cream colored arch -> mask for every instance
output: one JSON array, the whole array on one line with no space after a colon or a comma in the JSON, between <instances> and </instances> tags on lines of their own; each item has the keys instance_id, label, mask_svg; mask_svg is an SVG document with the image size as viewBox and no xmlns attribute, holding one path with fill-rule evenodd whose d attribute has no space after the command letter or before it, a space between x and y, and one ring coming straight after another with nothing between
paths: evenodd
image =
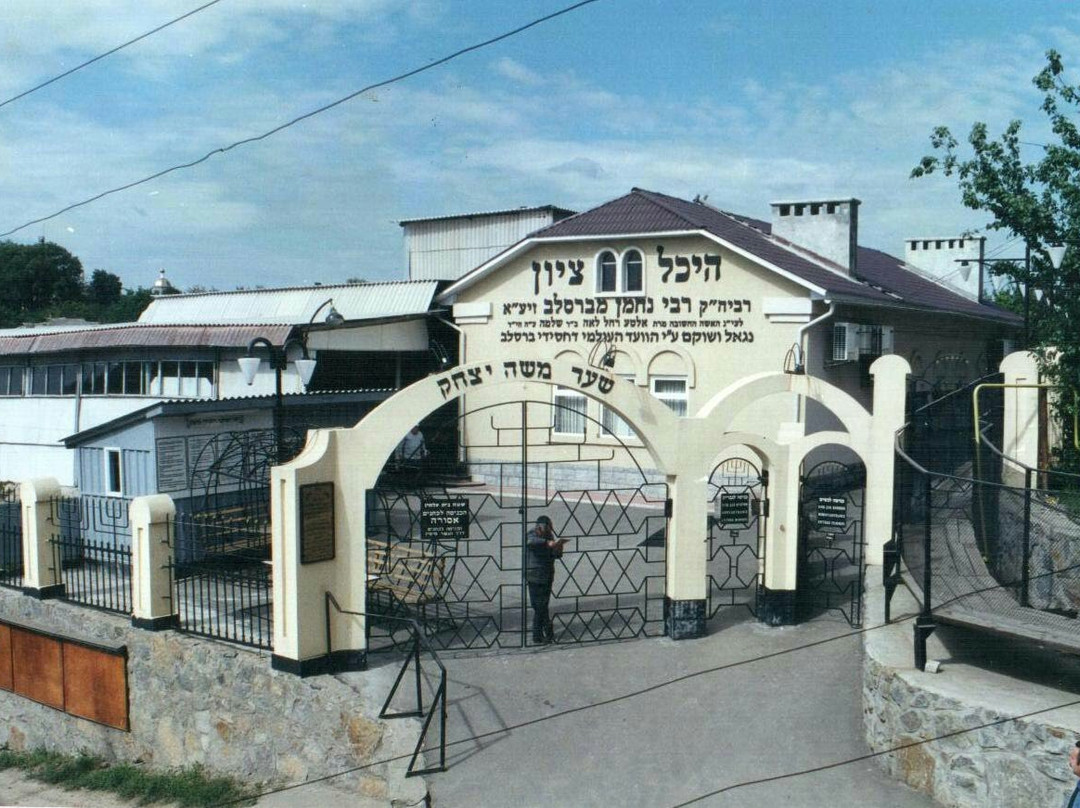
<instances>
[{"instance_id":1,"label":"cream colored arch","mask_svg":"<svg viewBox=\"0 0 1080 808\"><path fill-rule=\"evenodd\" d=\"M654 373L654 367L658 359L668 352L677 356L681 359L687 378L687 382L688 388L695 389L697 385L696 374L696 365L691 354L686 349L679 345L669 345L658 351L651 357L645 370L646 376L661 375L659 372Z\"/></svg>"},{"instance_id":2,"label":"cream colored arch","mask_svg":"<svg viewBox=\"0 0 1080 808\"><path fill-rule=\"evenodd\" d=\"M763 372L743 379L718 392L699 410L697 417L707 421L709 432L718 433L726 432L734 419L740 412L759 399L779 393L793 393L814 399L830 410L844 425L851 437L852 447L861 446L865 447L870 435L872 419L870 413L854 398L839 388L819 378L801 374L791 374L779 372Z\"/></svg>"}]
</instances>

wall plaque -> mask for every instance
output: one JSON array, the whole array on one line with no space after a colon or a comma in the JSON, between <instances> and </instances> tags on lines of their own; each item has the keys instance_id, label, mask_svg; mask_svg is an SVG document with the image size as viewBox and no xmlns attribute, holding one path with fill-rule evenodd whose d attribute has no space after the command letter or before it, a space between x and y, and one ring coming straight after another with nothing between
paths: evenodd
<instances>
[{"instance_id":1,"label":"wall plaque","mask_svg":"<svg viewBox=\"0 0 1080 808\"><path fill-rule=\"evenodd\" d=\"M445 499L425 498L421 500L421 527L422 535L425 540L461 540L469 538L470 513L468 499L463 497Z\"/></svg>"},{"instance_id":2,"label":"wall plaque","mask_svg":"<svg viewBox=\"0 0 1080 808\"><path fill-rule=\"evenodd\" d=\"M737 493L731 493L721 492L719 500L719 523L724 524L735 524L744 525L749 524L752 518L750 493L746 491Z\"/></svg>"},{"instance_id":3,"label":"wall plaque","mask_svg":"<svg viewBox=\"0 0 1080 808\"><path fill-rule=\"evenodd\" d=\"M845 497L818 497L816 511L816 526L818 531L826 533L845 533L847 529L847 501Z\"/></svg>"},{"instance_id":4,"label":"wall plaque","mask_svg":"<svg viewBox=\"0 0 1080 808\"><path fill-rule=\"evenodd\" d=\"M300 511L300 559L302 564L313 563L331 560L335 557L334 486L332 482L305 484L299 487Z\"/></svg>"},{"instance_id":5,"label":"wall plaque","mask_svg":"<svg viewBox=\"0 0 1080 808\"><path fill-rule=\"evenodd\" d=\"M188 487L188 467L187 444L185 437L157 438L156 445L156 464L158 492L162 493L182 490Z\"/></svg>"}]
</instances>

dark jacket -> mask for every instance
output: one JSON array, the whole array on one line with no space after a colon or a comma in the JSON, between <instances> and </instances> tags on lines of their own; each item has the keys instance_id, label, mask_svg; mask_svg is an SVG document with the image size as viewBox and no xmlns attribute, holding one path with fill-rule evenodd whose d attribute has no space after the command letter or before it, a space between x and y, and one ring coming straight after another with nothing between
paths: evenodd
<instances>
[{"instance_id":1,"label":"dark jacket","mask_svg":"<svg viewBox=\"0 0 1080 808\"><path fill-rule=\"evenodd\" d=\"M546 543L547 539L538 534L535 527L526 536L526 580L531 583L551 583L554 578L554 563L556 559L562 556L562 547L550 548Z\"/></svg>"}]
</instances>

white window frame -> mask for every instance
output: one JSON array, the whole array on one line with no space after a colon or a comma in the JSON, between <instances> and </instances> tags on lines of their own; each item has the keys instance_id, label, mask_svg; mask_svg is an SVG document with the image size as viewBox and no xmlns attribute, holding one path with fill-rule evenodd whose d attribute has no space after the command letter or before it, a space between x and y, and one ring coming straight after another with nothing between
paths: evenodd
<instances>
[{"instance_id":1,"label":"white window frame","mask_svg":"<svg viewBox=\"0 0 1080 808\"><path fill-rule=\"evenodd\" d=\"M575 389L555 385L553 389L552 399L553 403L552 422L552 431L554 435L572 437L585 437L588 424L588 396ZM564 418L573 418L571 411L577 414L581 421L581 431L566 431L560 430L560 416ZM578 410L574 407L568 407L565 402L566 398L583 405L582 409Z\"/></svg>"},{"instance_id":2,"label":"white window frame","mask_svg":"<svg viewBox=\"0 0 1080 808\"><path fill-rule=\"evenodd\" d=\"M598 251L594 259L594 266L596 275L594 287L596 295L602 297L637 297L645 295L647 265L645 255L645 251L636 246L627 246L624 250L620 251L610 248L606 248ZM632 252L636 252L641 259L641 288L630 290L626 288L627 281L626 262ZM615 258L615 271L614 288L609 290L602 290L601 257L609 253Z\"/></svg>"},{"instance_id":3,"label":"white window frame","mask_svg":"<svg viewBox=\"0 0 1080 808\"><path fill-rule=\"evenodd\" d=\"M107 496L124 496L124 491L123 451L119 448L113 447L103 447L103 487ZM117 484L115 488L111 485L112 481L111 458L116 457Z\"/></svg>"},{"instance_id":4,"label":"white window frame","mask_svg":"<svg viewBox=\"0 0 1080 808\"><path fill-rule=\"evenodd\" d=\"M650 391L653 397L665 404L679 417L687 417L689 410L689 391L688 380L686 376L679 376L663 375L650 377ZM682 382L682 394L667 392L662 393L657 391L657 382ZM681 409L674 406L681 403Z\"/></svg>"},{"instance_id":5,"label":"white window frame","mask_svg":"<svg viewBox=\"0 0 1080 808\"><path fill-rule=\"evenodd\" d=\"M600 415L600 436L607 438L617 438L624 441L628 439L636 441L638 437L631 426L614 410L601 404ZM631 374L617 374L618 377L633 383L635 377ZM614 429L608 427L608 419L612 419L611 423Z\"/></svg>"}]
</instances>

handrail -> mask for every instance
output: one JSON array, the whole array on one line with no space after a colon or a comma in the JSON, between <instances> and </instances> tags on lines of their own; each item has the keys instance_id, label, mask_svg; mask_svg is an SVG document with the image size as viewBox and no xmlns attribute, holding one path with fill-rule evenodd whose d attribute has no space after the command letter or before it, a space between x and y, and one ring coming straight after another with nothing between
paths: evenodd
<instances>
[{"instance_id":1,"label":"handrail","mask_svg":"<svg viewBox=\"0 0 1080 808\"><path fill-rule=\"evenodd\" d=\"M1044 477L1048 475L1054 475L1073 479L1080 480L1080 473L1069 472L1050 469L1043 469L1036 467L1029 466L1024 462L1008 456L1000 449L990 442L990 440L984 435L980 435L980 441L984 446L1004 460L1027 472ZM1031 489L1037 491L1044 491L1048 493L1052 493L1052 489L1040 487Z\"/></svg>"},{"instance_id":2,"label":"handrail","mask_svg":"<svg viewBox=\"0 0 1080 808\"><path fill-rule=\"evenodd\" d=\"M419 737L409 762L405 776L409 777L446 771L447 670L433 649L422 641L423 633L419 623L416 619L379 614L379 620L392 620L411 625L413 632L412 649L407 656L379 713L379 718L388 719L414 717L424 717ZM422 672L420 658L421 645L428 652L439 669L439 684L434 694L430 711L425 713L422 692ZM410 662L415 662L415 686L416 710L390 713L389 708L408 669ZM414 768L422 751L423 745L435 715L437 708L440 716L439 764L422 769ZM326 640L327 659L332 655L332 634L330 626L330 605L334 607L338 613L370 619L369 613L343 609L331 592L325 591Z\"/></svg>"}]
</instances>

